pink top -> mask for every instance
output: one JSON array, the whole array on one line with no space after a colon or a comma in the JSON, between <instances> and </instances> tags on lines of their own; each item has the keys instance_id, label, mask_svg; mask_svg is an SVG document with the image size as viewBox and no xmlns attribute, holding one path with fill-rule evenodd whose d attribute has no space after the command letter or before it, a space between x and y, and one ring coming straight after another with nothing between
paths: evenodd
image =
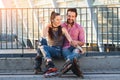
<instances>
[{"instance_id":1,"label":"pink top","mask_svg":"<svg viewBox=\"0 0 120 80\"><path fill-rule=\"evenodd\" d=\"M62 24L62 27L66 28L66 29L70 35L73 40L77 40L83 42L85 42L85 39L84 30L82 26L76 23L74 23L72 27L68 27L67 23L66 22ZM63 48L68 48L70 45L67 39L65 39L65 44L64 42Z\"/></svg>"}]
</instances>

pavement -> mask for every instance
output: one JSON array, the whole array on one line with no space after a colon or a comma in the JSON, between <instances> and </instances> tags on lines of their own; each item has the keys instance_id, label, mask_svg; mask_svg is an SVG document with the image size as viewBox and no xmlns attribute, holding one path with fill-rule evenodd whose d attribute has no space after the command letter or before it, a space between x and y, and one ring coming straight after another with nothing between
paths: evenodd
<instances>
[{"instance_id":1,"label":"pavement","mask_svg":"<svg viewBox=\"0 0 120 80\"><path fill-rule=\"evenodd\" d=\"M83 70L84 75L84 79L79 78L75 76L75 75L71 73L72 74L66 74L61 77L55 77L45 78L42 74L36 75L35 76L33 72L34 64L34 58L28 57L29 58L25 57L26 58L22 57L23 58L16 57L10 58L12 57L8 58L0 58L0 80L120 80L120 57L119 55L117 56L94 56L84 57L80 59L80 64L79 62L82 72ZM61 67L63 65L63 61L62 60L58 60L58 62L56 59L55 63L57 67ZM44 64L42 67L44 68ZM4 52L3 50L2 52Z\"/></svg>"},{"instance_id":2,"label":"pavement","mask_svg":"<svg viewBox=\"0 0 120 80\"><path fill-rule=\"evenodd\" d=\"M0 75L0 80L120 80L120 74L84 74L84 79L82 79L78 77L77 77L74 75L64 75L61 77L54 77L46 78L42 75Z\"/></svg>"}]
</instances>

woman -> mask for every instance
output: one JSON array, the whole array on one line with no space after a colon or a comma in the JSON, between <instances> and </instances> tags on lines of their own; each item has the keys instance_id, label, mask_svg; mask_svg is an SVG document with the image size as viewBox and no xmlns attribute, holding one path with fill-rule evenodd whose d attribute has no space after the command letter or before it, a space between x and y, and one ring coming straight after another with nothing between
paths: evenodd
<instances>
[{"instance_id":1,"label":"woman","mask_svg":"<svg viewBox=\"0 0 120 80\"><path fill-rule=\"evenodd\" d=\"M61 17L59 13L55 13L54 10L51 14L50 18L50 22L51 22L46 28L44 31L44 34L47 36L48 46L46 45L41 46L40 49L44 57L46 63L47 71L46 69L45 74L48 73L57 71L57 67L56 69L55 66L53 62L52 61L53 56L55 58L61 56L61 52L64 39L65 36L69 42L70 44L72 41L72 40L66 29L61 27Z\"/></svg>"}]
</instances>

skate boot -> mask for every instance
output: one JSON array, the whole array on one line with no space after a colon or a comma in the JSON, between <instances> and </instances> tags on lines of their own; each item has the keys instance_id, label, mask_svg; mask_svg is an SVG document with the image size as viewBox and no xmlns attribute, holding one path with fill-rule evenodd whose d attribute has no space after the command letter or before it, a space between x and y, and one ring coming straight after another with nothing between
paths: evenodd
<instances>
[{"instance_id":1,"label":"skate boot","mask_svg":"<svg viewBox=\"0 0 120 80\"><path fill-rule=\"evenodd\" d=\"M60 71L58 76L61 77L62 75L63 74L64 74L69 71L72 67L72 62L69 60L67 60Z\"/></svg>"},{"instance_id":2,"label":"skate boot","mask_svg":"<svg viewBox=\"0 0 120 80\"><path fill-rule=\"evenodd\" d=\"M36 56L35 60L34 73L34 74L38 74L43 71L41 69L42 61L42 57L38 56Z\"/></svg>"},{"instance_id":3,"label":"skate boot","mask_svg":"<svg viewBox=\"0 0 120 80\"><path fill-rule=\"evenodd\" d=\"M56 68L55 67L52 61L49 61L46 65L46 69L44 73L44 77L46 78L54 76L58 76L57 75L58 71L57 73L58 69Z\"/></svg>"},{"instance_id":4,"label":"skate boot","mask_svg":"<svg viewBox=\"0 0 120 80\"><path fill-rule=\"evenodd\" d=\"M77 60L75 58L73 61L72 69L71 69L73 73L79 77L84 78L82 71L80 69L79 65L77 64Z\"/></svg>"}]
</instances>

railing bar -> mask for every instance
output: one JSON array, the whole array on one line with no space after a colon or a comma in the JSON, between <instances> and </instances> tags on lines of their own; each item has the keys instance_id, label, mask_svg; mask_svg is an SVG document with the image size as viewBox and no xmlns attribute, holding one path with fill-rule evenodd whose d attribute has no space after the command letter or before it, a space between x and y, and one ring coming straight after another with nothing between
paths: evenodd
<instances>
[{"instance_id":1,"label":"railing bar","mask_svg":"<svg viewBox=\"0 0 120 80\"><path fill-rule=\"evenodd\" d=\"M102 42L102 47L104 47L103 42L103 25L104 27L103 22L104 18L103 20L104 16L103 18L103 7L102 9L102 16L101 14L102 18L102 28L101 26L102 30L101 38Z\"/></svg>"},{"instance_id":2,"label":"railing bar","mask_svg":"<svg viewBox=\"0 0 120 80\"><path fill-rule=\"evenodd\" d=\"M18 50L18 42L19 44L18 37L18 9L16 9L16 38L15 36L17 48Z\"/></svg>"},{"instance_id":3,"label":"railing bar","mask_svg":"<svg viewBox=\"0 0 120 80\"><path fill-rule=\"evenodd\" d=\"M7 15L8 17L7 12L7 8L6 11L6 50L8 48L7 45L7 39L8 39L7 35L8 33L7 32L8 30L7 25L8 27L7 20Z\"/></svg>"},{"instance_id":4,"label":"railing bar","mask_svg":"<svg viewBox=\"0 0 120 80\"><path fill-rule=\"evenodd\" d=\"M21 14L22 18L22 44L24 44L23 36L24 36L23 32L24 34L23 29L23 9L21 9L22 16ZM25 45L22 45L22 52L21 57L23 57L24 51L24 47L23 46Z\"/></svg>"},{"instance_id":5,"label":"railing bar","mask_svg":"<svg viewBox=\"0 0 120 80\"><path fill-rule=\"evenodd\" d=\"M86 12L86 43L88 40L88 26L87 23L88 25L87 20L87 8L85 8ZM88 45L86 48L86 49L88 53Z\"/></svg>"},{"instance_id":6,"label":"railing bar","mask_svg":"<svg viewBox=\"0 0 120 80\"><path fill-rule=\"evenodd\" d=\"M32 23L33 35L33 40L32 38L33 42L33 47L34 45L34 13L35 9L32 9Z\"/></svg>"},{"instance_id":7,"label":"railing bar","mask_svg":"<svg viewBox=\"0 0 120 80\"><path fill-rule=\"evenodd\" d=\"M93 44L93 35L92 37L93 33L93 28L92 17L91 18L91 43ZM93 11L93 8L88 8L91 9L90 11ZM93 45L92 46L92 51L93 49ZM92 13L93 12L91 12L91 13Z\"/></svg>"},{"instance_id":8,"label":"railing bar","mask_svg":"<svg viewBox=\"0 0 120 80\"><path fill-rule=\"evenodd\" d=\"M113 11L114 9L112 7L112 43L113 45L114 35L114 24L113 19L114 21L113 16Z\"/></svg>"},{"instance_id":9,"label":"railing bar","mask_svg":"<svg viewBox=\"0 0 120 80\"><path fill-rule=\"evenodd\" d=\"M38 41L40 37L40 34L39 36L40 31L39 28L40 30L40 25L39 24L41 24L40 21L39 10L38 8L37 11L38 16L37 14L38 19Z\"/></svg>"},{"instance_id":10,"label":"railing bar","mask_svg":"<svg viewBox=\"0 0 120 80\"><path fill-rule=\"evenodd\" d=\"M27 42L27 47L30 47L28 46L29 34L29 28L28 23L29 25L28 17L29 19L28 14L28 8L27 10L27 17L26 21L27 19L26 23L27 27L26 25L27 29L26 31L27 35L27 40L26 38Z\"/></svg>"},{"instance_id":11,"label":"railing bar","mask_svg":"<svg viewBox=\"0 0 120 80\"><path fill-rule=\"evenodd\" d=\"M119 24L120 20L120 15L119 17L120 13L120 10L119 12L120 8L118 9L117 7L117 48L119 46L120 47L119 43L120 45L119 39L120 41L119 37L120 39L120 32L119 34L120 29L119 31L120 27L119 29L120 22Z\"/></svg>"},{"instance_id":12,"label":"railing bar","mask_svg":"<svg viewBox=\"0 0 120 80\"><path fill-rule=\"evenodd\" d=\"M1 23L1 28L3 29L2 19L0 23ZM1 46L1 50L2 48L2 37L0 42ZM3 15L4 10L0 10L1 11L1 15ZM3 32L1 29L1 36Z\"/></svg>"},{"instance_id":13,"label":"railing bar","mask_svg":"<svg viewBox=\"0 0 120 80\"><path fill-rule=\"evenodd\" d=\"M99 42L98 38L99 40L99 33L97 32L99 32L98 28L99 30L98 26L99 28L98 24L98 20L99 22L98 17L98 12L99 8L95 9L97 10L96 13L97 19L96 20L96 24L97 36L97 40L96 38L97 42L96 40L97 44L99 44L98 40ZM99 46L96 47L98 48Z\"/></svg>"},{"instance_id":14,"label":"railing bar","mask_svg":"<svg viewBox=\"0 0 120 80\"><path fill-rule=\"evenodd\" d=\"M10 20L11 24L11 48L13 48L13 29L12 18L13 17L12 14L12 9L10 9L11 15L11 22Z\"/></svg>"},{"instance_id":15,"label":"railing bar","mask_svg":"<svg viewBox=\"0 0 120 80\"><path fill-rule=\"evenodd\" d=\"M109 12L107 7L107 27L106 25L107 29L107 46L106 46L108 49L108 37L109 39L108 34L108 25L109 27L108 22ZM108 51L107 50L107 52L108 52Z\"/></svg>"}]
</instances>

